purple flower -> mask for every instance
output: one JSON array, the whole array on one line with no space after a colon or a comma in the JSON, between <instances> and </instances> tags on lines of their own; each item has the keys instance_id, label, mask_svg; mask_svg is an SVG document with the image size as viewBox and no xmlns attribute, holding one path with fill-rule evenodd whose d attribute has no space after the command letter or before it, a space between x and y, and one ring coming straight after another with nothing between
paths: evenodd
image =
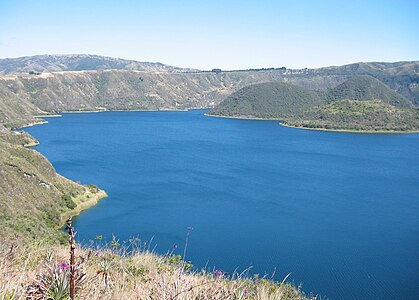
<instances>
[{"instance_id":1,"label":"purple flower","mask_svg":"<svg viewBox=\"0 0 419 300\"><path fill-rule=\"evenodd\" d=\"M173 249L177 249L178 248L178 244L174 244L173 247Z\"/></svg>"},{"instance_id":2,"label":"purple flower","mask_svg":"<svg viewBox=\"0 0 419 300\"><path fill-rule=\"evenodd\" d=\"M218 269L214 271L214 274L217 276L222 276L223 275L223 271L222 271Z\"/></svg>"},{"instance_id":3,"label":"purple flower","mask_svg":"<svg viewBox=\"0 0 419 300\"><path fill-rule=\"evenodd\" d=\"M100 256L100 252L98 250L97 253L96 251L94 255L97 257L98 257Z\"/></svg>"},{"instance_id":4,"label":"purple flower","mask_svg":"<svg viewBox=\"0 0 419 300\"><path fill-rule=\"evenodd\" d=\"M62 262L58 264L58 266L61 271L65 270L69 270L70 266L69 268L69 264L65 263L66 262Z\"/></svg>"}]
</instances>

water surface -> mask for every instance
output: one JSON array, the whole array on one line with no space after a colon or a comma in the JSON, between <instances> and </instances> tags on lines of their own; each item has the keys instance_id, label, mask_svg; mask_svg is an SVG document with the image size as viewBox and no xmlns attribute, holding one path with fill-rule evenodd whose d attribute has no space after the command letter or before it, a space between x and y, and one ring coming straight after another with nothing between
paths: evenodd
<instances>
[{"instance_id":1,"label":"water surface","mask_svg":"<svg viewBox=\"0 0 419 300\"><path fill-rule=\"evenodd\" d=\"M289 278L297 284L303 283L303 290L336 299L417 299L419 295L419 171L419 135L336 133L285 128L272 121L235 120L205 117L202 110L184 112L115 112L80 114L66 114L61 118L48 118L49 124L26 129L42 142L36 148L50 160L59 173L75 181L98 184L110 196L75 219L79 241L87 242L100 233L110 239L113 233L123 241L136 235L146 242L152 237L157 252L165 253L175 244L180 245L174 253L182 254L187 227L192 226L186 257L198 267L208 266L230 272L252 266L252 273L273 274L279 279L292 272Z\"/></svg>"}]
</instances>

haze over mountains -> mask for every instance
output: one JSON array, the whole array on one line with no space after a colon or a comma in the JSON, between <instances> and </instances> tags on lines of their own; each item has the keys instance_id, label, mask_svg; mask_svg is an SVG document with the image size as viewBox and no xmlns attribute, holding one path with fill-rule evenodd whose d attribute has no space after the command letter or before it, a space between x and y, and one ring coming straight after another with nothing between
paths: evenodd
<instances>
[{"instance_id":1,"label":"haze over mountains","mask_svg":"<svg viewBox=\"0 0 419 300\"><path fill-rule=\"evenodd\" d=\"M41 72L54 72L71 71L94 70L114 69L119 70L123 69L126 70L153 72L168 72L166 73L183 72L196 71L195 69L181 68L171 66L156 62L142 62L131 60L84 54L71 54L69 55L41 55L13 58L0 59L0 75L4 75L16 73Z\"/></svg>"}]
</instances>

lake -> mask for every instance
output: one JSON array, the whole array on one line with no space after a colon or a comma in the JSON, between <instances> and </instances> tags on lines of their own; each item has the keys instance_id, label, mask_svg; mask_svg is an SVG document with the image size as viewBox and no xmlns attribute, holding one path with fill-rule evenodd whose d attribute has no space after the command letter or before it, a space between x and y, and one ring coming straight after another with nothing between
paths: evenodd
<instances>
[{"instance_id":1,"label":"lake","mask_svg":"<svg viewBox=\"0 0 419 300\"><path fill-rule=\"evenodd\" d=\"M289 281L302 285L303 291L337 299L418 299L419 293L419 134L370 134L340 133L286 128L273 121L238 120L206 117L203 110L192 110L187 112L119 112L64 114L62 118L48 118L48 124L25 129L42 143L35 148L48 158L59 173L75 181L96 184L110 196L75 219L78 240L87 243L98 235L111 239L113 234L122 241L137 236L143 241L151 241L151 248L162 254L172 250L174 243L179 246L173 253L183 254L187 227L192 226L186 256L197 268L220 269L230 273L252 267L250 273L272 276L280 280L290 273Z\"/></svg>"}]
</instances>

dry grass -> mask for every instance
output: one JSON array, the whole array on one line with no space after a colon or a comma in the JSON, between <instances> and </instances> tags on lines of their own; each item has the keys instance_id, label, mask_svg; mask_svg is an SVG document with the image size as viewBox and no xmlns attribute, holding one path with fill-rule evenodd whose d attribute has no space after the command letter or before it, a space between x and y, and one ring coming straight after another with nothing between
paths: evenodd
<instances>
[{"instance_id":1,"label":"dry grass","mask_svg":"<svg viewBox=\"0 0 419 300\"><path fill-rule=\"evenodd\" d=\"M250 278L239 274L234 274L229 277L223 274L219 275L205 271L197 272L188 271L188 265L183 262L179 256L160 256L138 247L131 248L121 247L97 247L83 248L79 246L76 250L76 257L78 264L78 273L82 278L76 299L177 299L181 300L192 299L256 299L260 300L275 299L307 299L299 289L287 283L275 282L270 280ZM0 299L69 299L67 296L62 298L56 296L49 298L45 295L29 296L28 290L38 290L41 281L45 287L45 281L49 280L48 271L53 269L58 270L57 266L68 261L69 253L69 248L65 246L49 246L41 244L28 246L20 246L16 243L3 242L0 246ZM46 289L53 288L54 282L50 282Z\"/></svg>"}]
</instances>

